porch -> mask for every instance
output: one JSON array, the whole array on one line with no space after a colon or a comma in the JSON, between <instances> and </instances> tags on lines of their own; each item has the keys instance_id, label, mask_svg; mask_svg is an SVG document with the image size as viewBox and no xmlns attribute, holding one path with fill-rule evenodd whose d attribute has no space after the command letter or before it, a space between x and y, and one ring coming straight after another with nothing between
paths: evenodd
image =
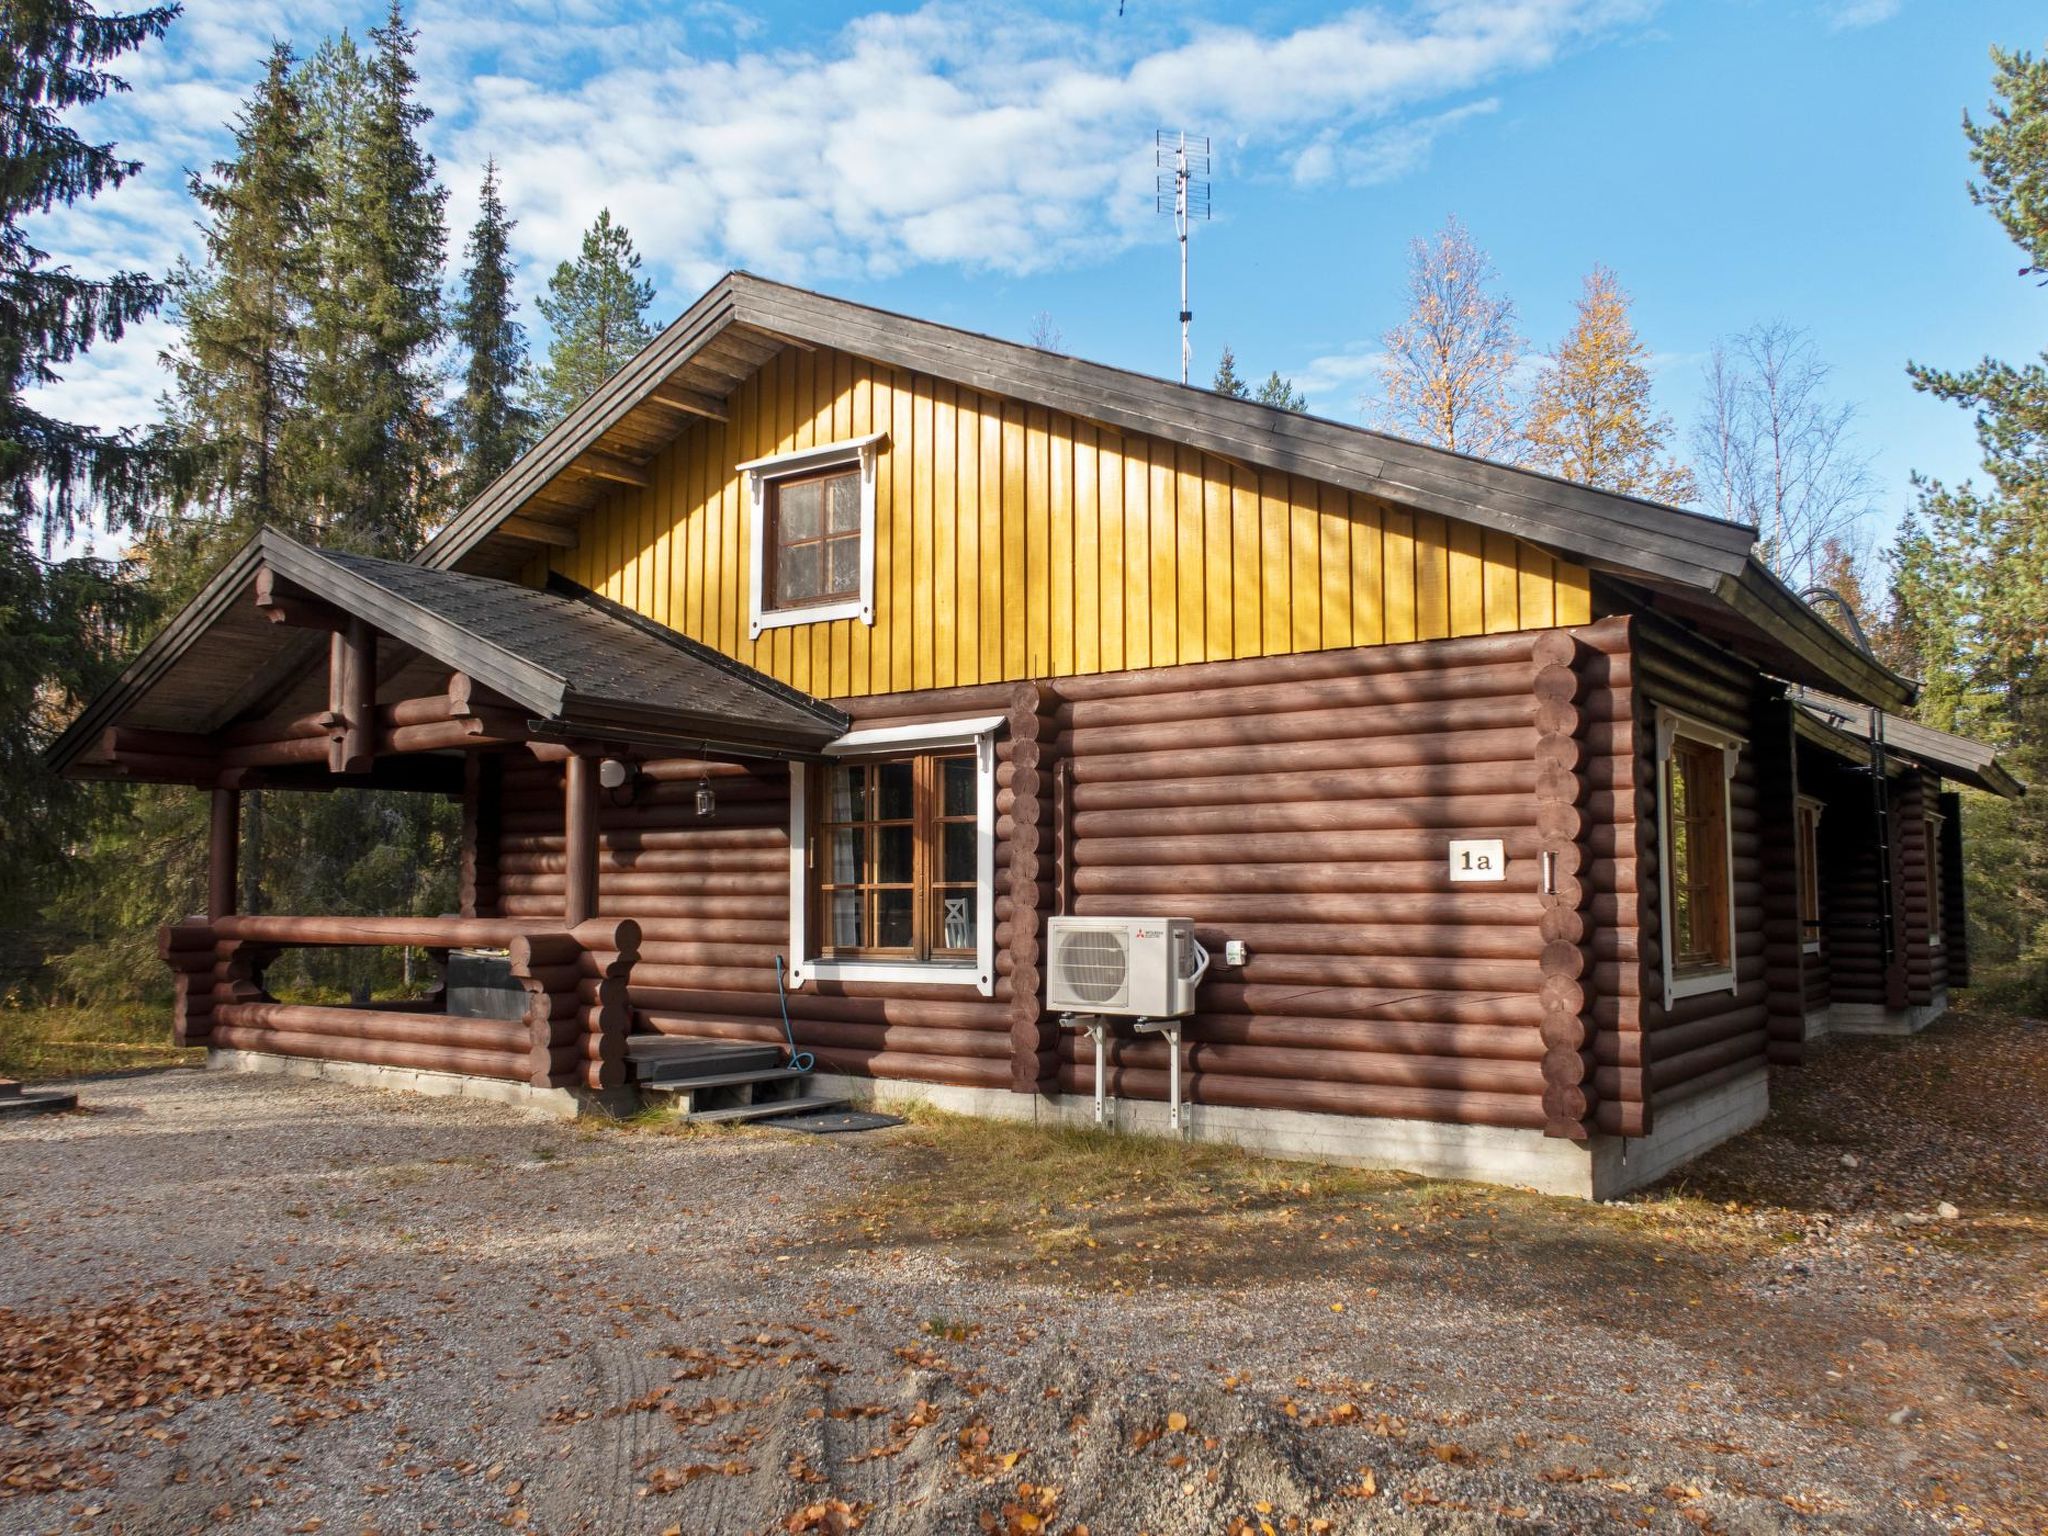
<instances>
[{"instance_id":1,"label":"porch","mask_svg":"<svg viewBox=\"0 0 2048 1536\"><path fill-rule=\"evenodd\" d=\"M785 1097L797 1074L731 1042L634 1038L630 981L643 953L641 923L600 909L601 805L650 758L691 761L723 782L815 754L845 726L836 712L589 596L318 551L264 532L58 744L74 776L189 785L207 794L210 814L205 910L161 929L158 948L173 977L175 1038L243 1066L256 1059L398 1074L427 1074L619 1108L632 1086L714 1078L726 1098ZM240 911L243 798L254 790L323 793L347 787L442 795L462 805L458 912L434 917ZM386 948L421 951L443 978L408 1000L342 1003L281 999L267 977L289 951ZM551 807L519 806L527 863L544 868L545 901L501 896L499 864L506 857L504 787L516 764L530 764L554 787ZM445 984L451 955L491 978L485 992ZM690 871L664 871L668 888L689 892Z\"/></svg>"}]
</instances>

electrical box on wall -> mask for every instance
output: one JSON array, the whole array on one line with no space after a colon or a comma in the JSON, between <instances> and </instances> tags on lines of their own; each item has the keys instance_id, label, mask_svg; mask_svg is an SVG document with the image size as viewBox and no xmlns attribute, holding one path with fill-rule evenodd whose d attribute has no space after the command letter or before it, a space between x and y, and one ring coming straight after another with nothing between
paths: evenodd
<instances>
[{"instance_id":1,"label":"electrical box on wall","mask_svg":"<svg viewBox=\"0 0 2048 1536\"><path fill-rule=\"evenodd\" d=\"M1448 846L1449 879L1455 883L1504 881L1506 861L1503 839L1452 839Z\"/></svg>"}]
</instances>

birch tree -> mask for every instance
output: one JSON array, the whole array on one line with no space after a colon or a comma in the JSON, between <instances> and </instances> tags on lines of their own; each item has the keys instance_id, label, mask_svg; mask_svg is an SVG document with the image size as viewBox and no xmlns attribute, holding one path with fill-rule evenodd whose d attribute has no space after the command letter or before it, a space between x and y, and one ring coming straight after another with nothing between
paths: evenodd
<instances>
[{"instance_id":1,"label":"birch tree","mask_svg":"<svg viewBox=\"0 0 2048 1536\"><path fill-rule=\"evenodd\" d=\"M1786 582L1799 590L1815 582L1830 541L1854 545L1859 527L1872 504L1875 486L1868 459L1854 440L1854 407L1829 398L1830 369L1805 330L1772 320L1714 347L1705 369L1705 393L1691 439L1700 477L1700 503L1718 515L1757 527L1764 560Z\"/></svg>"},{"instance_id":2,"label":"birch tree","mask_svg":"<svg viewBox=\"0 0 2048 1536\"><path fill-rule=\"evenodd\" d=\"M1435 237L1411 242L1407 316L1383 336L1386 359L1381 368L1379 393L1367 406L1373 424L1393 433L1482 458L1513 459L1522 440L1512 377L1526 345L1518 330L1513 301L1495 291L1498 273L1462 223L1452 215Z\"/></svg>"},{"instance_id":3,"label":"birch tree","mask_svg":"<svg viewBox=\"0 0 2048 1536\"><path fill-rule=\"evenodd\" d=\"M1648 351L1637 335L1629 313L1630 299L1611 270L1597 264L1586 278L1572 330L1548 357L1531 402L1527 431L1527 458L1532 466L1585 485L1668 503L1685 503L1695 495L1691 471L1666 453L1673 423L1652 406Z\"/></svg>"}]
</instances>

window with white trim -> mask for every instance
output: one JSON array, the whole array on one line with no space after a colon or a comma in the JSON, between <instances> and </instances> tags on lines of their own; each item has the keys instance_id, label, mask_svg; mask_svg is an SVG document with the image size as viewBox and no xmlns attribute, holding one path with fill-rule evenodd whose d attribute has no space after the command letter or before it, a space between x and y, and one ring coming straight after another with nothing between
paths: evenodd
<instances>
[{"instance_id":1,"label":"window with white trim","mask_svg":"<svg viewBox=\"0 0 2048 1536\"><path fill-rule=\"evenodd\" d=\"M1925 850L1925 876L1928 893L1928 943L1935 948L1943 945L1945 921L1942 874L1941 840L1944 826L1944 816L1930 812L1925 818L1924 828Z\"/></svg>"},{"instance_id":2,"label":"window with white trim","mask_svg":"<svg viewBox=\"0 0 2048 1536\"><path fill-rule=\"evenodd\" d=\"M1656 710L1663 979L1665 1000L1735 988L1735 964L1730 787L1744 739L1692 720L1659 704Z\"/></svg>"},{"instance_id":3,"label":"window with white trim","mask_svg":"<svg viewBox=\"0 0 2048 1536\"><path fill-rule=\"evenodd\" d=\"M1798 891L1798 907L1803 951L1816 954L1822 948L1818 829L1825 807L1821 800L1810 796L1800 796L1797 801L1795 839Z\"/></svg>"},{"instance_id":4,"label":"window with white trim","mask_svg":"<svg viewBox=\"0 0 2048 1536\"><path fill-rule=\"evenodd\" d=\"M750 637L758 637L765 629L847 618L874 623L876 461L885 433L745 461L736 467L747 476L751 506Z\"/></svg>"},{"instance_id":5,"label":"window with white trim","mask_svg":"<svg viewBox=\"0 0 2048 1536\"><path fill-rule=\"evenodd\" d=\"M855 731L826 746L826 763L791 765L791 944L793 984L832 979L958 983L992 995L994 978L994 736L1002 716Z\"/></svg>"}]
</instances>

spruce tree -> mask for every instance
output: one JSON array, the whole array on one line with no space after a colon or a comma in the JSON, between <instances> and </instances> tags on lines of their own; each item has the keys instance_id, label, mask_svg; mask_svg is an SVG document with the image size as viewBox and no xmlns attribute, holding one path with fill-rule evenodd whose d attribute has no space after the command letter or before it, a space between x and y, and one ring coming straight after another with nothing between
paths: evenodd
<instances>
[{"instance_id":1,"label":"spruce tree","mask_svg":"<svg viewBox=\"0 0 2048 1536\"><path fill-rule=\"evenodd\" d=\"M180 446L184 485L175 516L159 520L153 553L157 589L175 599L264 524L303 535L309 528L294 455L306 433L304 335L316 261L308 219L316 196L311 146L290 47L274 45L264 78L235 121L233 157L216 163L211 178L192 177L192 193L208 217L202 228L205 263L180 262L171 287L184 338L168 358L175 382L170 411Z\"/></svg>"},{"instance_id":2,"label":"spruce tree","mask_svg":"<svg viewBox=\"0 0 2048 1536\"><path fill-rule=\"evenodd\" d=\"M436 405L439 383L435 352L443 332L440 302L446 192L436 182L434 160L417 142L430 111L415 101L414 35L394 0L385 24L371 33L374 50L366 59L347 33L323 46L308 71L306 90L320 194L313 210L319 257L317 284L310 307L307 401L318 430L309 465L315 521L325 542L370 553L409 555L437 512L442 439Z\"/></svg>"},{"instance_id":3,"label":"spruce tree","mask_svg":"<svg viewBox=\"0 0 2048 1536\"><path fill-rule=\"evenodd\" d=\"M1237 399L1250 398L1250 390L1236 372L1234 353L1227 343L1222 350L1221 357L1211 387L1215 392Z\"/></svg>"},{"instance_id":4,"label":"spruce tree","mask_svg":"<svg viewBox=\"0 0 2048 1536\"><path fill-rule=\"evenodd\" d=\"M455 316L455 335L468 356L463 391L454 408L457 444L461 457L458 485L459 501L467 503L504 472L534 438L534 413L523 405L518 392L527 357L523 329L517 320L508 242L515 221L508 217L500 194L496 161L487 162L477 218L465 251L469 262Z\"/></svg>"},{"instance_id":5,"label":"spruce tree","mask_svg":"<svg viewBox=\"0 0 2048 1536\"><path fill-rule=\"evenodd\" d=\"M81 138L69 116L127 88L110 67L122 56L162 36L178 12L175 6L102 16L82 0L9 0L0 29L0 366L0 828L0 929L16 929L16 908L46 888L80 802L48 774L39 752L76 700L97 686L135 617L136 595L115 567L85 555L52 560L53 551L91 525L123 530L138 523L161 463L154 440L67 422L40 411L24 396L57 380L62 366L157 310L163 285L141 272L89 277L50 262L23 229L27 219L116 188L141 168L111 145Z\"/></svg>"},{"instance_id":6,"label":"spruce tree","mask_svg":"<svg viewBox=\"0 0 2048 1536\"><path fill-rule=\"evenodd\" d=\"M584 236L578 260L561 262L536 305L553 332L548 354L529 394L537 413L549 424L565 415L654 337L645 313L654 296L653 283L638 277L641 260L625 227L614 223L607 207Z\"/></svg>"},{"instance_id":7,"label":"spruce tree","mask_svg":"<svg viewBox=\"0 0 2048 1536\"><path fill-rule=\"evenodd\" d=\"M1680 505L1693 499L1695 487L1690 471L1665 455L1672 428L1670 419L1654 412L1646 350L1629 317L1629 299L1611 270L1597 264L1586 279L1573 329L1549 357L1529 407L1527 463L1558 476L1602 489Z\"/></svg>"}]
</instances>

